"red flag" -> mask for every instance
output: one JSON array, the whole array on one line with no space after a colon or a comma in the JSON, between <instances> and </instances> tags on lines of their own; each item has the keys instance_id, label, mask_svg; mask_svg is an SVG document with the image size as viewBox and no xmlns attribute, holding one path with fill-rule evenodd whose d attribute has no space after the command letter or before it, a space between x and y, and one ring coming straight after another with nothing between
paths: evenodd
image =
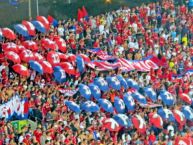
<instances>
[{"instance_id":1,"label":"red flag","mask_svg":"<svg viewBox=\"0 0 193 145\"><path fill-rule=\"evenodd\" d=\"M77 17L78 21L82 21L81 20L84 16L83 11L80 9L78 9L78 13Z\"/></svg>"},{"instance_id":2,"label":"red flag","mask_svg":"<svg viewBox=\"0 0 193 145\"><path fill-rule=\"evenodd\" d=\"M54 18L52 16L48 15L47 19L51 25L52 22L53 24Z\"/></svg>"},{"instance_id":3,"label":"red flag","mask_svg":"<svg viewBox=\"0 0 193 145\"><path fill-rule=\"evenodd\" d=\"M89 16L88 15L88 13L85 7L84 6L82 7L83 17Z\"/></svg>"}]
</instances>

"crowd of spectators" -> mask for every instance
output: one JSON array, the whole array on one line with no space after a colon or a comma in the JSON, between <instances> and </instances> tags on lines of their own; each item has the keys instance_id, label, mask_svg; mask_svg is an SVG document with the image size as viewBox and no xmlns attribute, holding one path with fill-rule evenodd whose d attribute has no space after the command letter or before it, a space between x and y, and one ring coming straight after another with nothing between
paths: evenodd
<instances>
[{"instance_id":1,"label":"crowd of spectators","mask_svg":"<svg viewBox=\"0 0 193 145\"><path fill-rule=\"evenodd\" d=\"M176 123L164 121L163 129L159 129L150 125L148 118L148 114L156 111L156 108L143 108L137 105L135 111L126 113L130 116L136 113L140 114L145 120L148 126L146 131L143 135L134 128L123 128L118 132L112 132L104 128L102 124L102 119L113 115L102 111L92 114L84 112L77 114L67 108L63 102L70 100L80 104L85 100L78 93L71 97L65 96L58 90L61 88L76 89L78 84L82 83L86 84L92 82L96 76L104 76L108 75L121 74L125 77L130 77L139 83L142 88L150 84L156 92L163 88L167 90L176 97L176 105L169 109L179 108L184 104L178 99L181 92L188 94L192 99L193 95L193 80L191 75L182 75L180 78L172 76L177 76L182 74L187 70L192 68L193 54L193 14L192 7L185 4L179 5L175 5L173 0L162 0L161 2L145 4L132 8L124 7L118 10L95 16L90 16L77 22L75 19L60 20L58 27L53 27L45 34L37 33L33 40L39 45L39 53L44 56L48 53L41 48L40 41L43 37L53 39L54 35L58 35L66 41L67 47L66 53L71 53L76 54L83 53L90 57L91 60L98 60L97 55L90 53L87 49L94 48L100 48L110 55L131 60L139 60L150 55L157 57L165 64L157 70L153 70L144 73L135 71L127 72L122 72L119 70L114 70L103 72L96 71L88 67L82 75L72 76L68 76L67 82L60 84L56 83L49 74L41 75L33 71L29 78L23 77L15 73L11 67L14 64L1 58L1 63L0 70L1 74L0 91L0 103L2 104L9 101L17 92L21 98L28 100L29 110L29 118L38 123L37 129L33 130L30 126L23 127L21 134L16 132L9 121L2 119L0 127L0 145L4 144L9 145L23 144L28 145L34 144L35 145L74 145L78 144L83 145L134 145L141 144L148 145L152 144L161 145L174 145L176 138L185 136L193 139L193 134L192 122L188 121L183 127ZM122 96L126 90L118 91L112 90L102 94L102 98L106 98L113 103L115 96ZM23 37L18 37L14 42L19 45L24 39ZM0 43L0 49L2 44L10 40L5 40ZM75 31L70 31L75 28ZM3 53L1 48L1 55Z\"/></svg>"}]
</instances>

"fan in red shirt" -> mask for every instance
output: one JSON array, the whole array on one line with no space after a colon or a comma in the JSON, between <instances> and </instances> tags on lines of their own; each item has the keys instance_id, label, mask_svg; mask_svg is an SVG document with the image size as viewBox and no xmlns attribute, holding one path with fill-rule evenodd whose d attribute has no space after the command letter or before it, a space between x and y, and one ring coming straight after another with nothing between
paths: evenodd
<instances>
[{"instance_id":1,"label":"fan in red shirt","mask_svg":"<svg viewBox=\"0 0 193 145\"><path fill-rule=\"evenodd\" d=\"M118 45L122 45L123 44L123 40L120 34L118 34L117 38L116 36L116 41Z\"/></svg>"},{"instance_id":2,"label":"fan in red shirt","mask_svg":"<svg viewBox=\"0 0 193 145\"><path fill-rule=\"evenodd\" d=\"M95 43L93 44L93 48L100 48L100 44L99 39L96 39Z\"/></svg>"},{"instance_id":3,"label":"fan in red shirt","mask_svg":"<svg viewBox=\"0 0 193 145\"><path fill-rule=\"evenodd\" d=\"M50 112L51 106L49 105L51 105L49 101L48 101L43 105L42 109L42 113L44 117L46 115L49 110Z\"/></svg>"},{"instance_id":4,"label":"fan in red shirt","mask_svg":"<svg viewBox=\"0 0 193 145\"><path fill-rule=\"evenodd\" d=\"M180 8L180 12L183 14L185 14L187 11L185 4L184 6L183 4Z\"/></svg>"},{"instance_id":5,"label":"fan in red shirt","mask_svg":"<svg viewBox=\"0 0 193 145\"><path fill-rule=\"evenodd\" d=\"M1 72L2 80L3 84L6 84L8 81L8 77L5 69L4 68Z\"/></svg>"},{"instance_id":6,"label":"fan in red shirt","mask_svg":"<svg viewBox=\"0 0 193 145\"><path fill-rule=\"evenodd\" d=\"M42 135L41 129L37 128L39 129L36 129L33 133L36 138L36 139L40 144L40 139Z\"/></svg>"},{"instance_id":7,"label":"fan in red shirt","mask_svg":"<svg viewBox=\"0 0 193 145\"><path fill-rule=\"evenodd\" d=\"M149 141L152 145L156 140L156 137L153 131L152 131L150 135L149 136Z\"/></svg>"}]
</instances>

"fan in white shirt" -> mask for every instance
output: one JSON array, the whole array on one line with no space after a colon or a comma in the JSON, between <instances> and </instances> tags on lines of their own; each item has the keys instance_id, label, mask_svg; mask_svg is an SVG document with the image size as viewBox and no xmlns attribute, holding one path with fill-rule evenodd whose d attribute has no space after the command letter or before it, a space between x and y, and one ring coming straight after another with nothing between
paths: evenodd
<instances>
[{"instance_id":1,"label":"fan in white shirt","mask_svg":"<svg viewBox=\"0 0 193 145\"><path fill-rule=\"evenodd\" d=\"M61 26L63 25L59 26L58 30L57 28L58 32L59 37L60 36L64 36L64 27Z\"/></svg>"},{"instance_id":2,"label":"fan in white shirt","mask_svg":"<svg viewBox=\"0 0 193 145\"><path fill-rule=\"evenodd\" d=\"M129 142L130 144L130 142L132 138L131 137L128 133L124 133L122 136L122 140L124 145L127 145Z\"/></svg>"},{"instance_id":3,"label":"fan in white shirt","mask_svg":"<svg viewBox=\"0 0 193 145\"><path fill-rule=\"evenodd\" d=\"M104 32L104 25L100 24L102 25L99 25L99 30L100 34L103 34Z\"/></svg>"},{"instance_id":4,"label":"fan in white shirt","mask_svg":"<svg viewBox=\"0 0 193 145\"><path fill-rule=\"evenodd\" d=\"M172 138L175 134L174 127L170 124L167 128L167 129L170 134L171 137L172 135Z\"/></svg>"}]
</instances>

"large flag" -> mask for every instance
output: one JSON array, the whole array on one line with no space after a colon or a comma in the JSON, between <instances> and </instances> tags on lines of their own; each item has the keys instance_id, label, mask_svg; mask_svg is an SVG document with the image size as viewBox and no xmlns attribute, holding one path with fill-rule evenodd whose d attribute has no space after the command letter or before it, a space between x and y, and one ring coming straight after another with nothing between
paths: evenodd
<instances>
[{"instance_id":1,"label":"large flag","mask_svg":"<svg viewBox=\"0 0 193 145\"><path fill-rule=\"evenodd\" d=\"M11 100L6 103L1 105L0 108L1 112L0 110L0 118L4 118L3 117L7 119L7 120L12 119L10 118L14 115L17 119L26 119L28 114L28 104L27 100L21 100L21 98L17 95L15 95Z\"/></svg>"},{"instance_id":2,"label":"large flag","mask_svg":"<svg viewBox=\"0 0 193 145\"><path fill-rule=\"evenodd\" d=\"M83 5L82 9L83 17L87 17L88 15L88 13L85 7Z\"/></svg>"},{"instance_id":3,"label":"large flag","mask_svg":"<svg viewBox=\"0 0 193 145\"><path fill-rule=\"evenodd\" d=\"M78 9L77 20L80 21L81 21L81 20L84 16L83 11L80 9Z\"/></svg>"}]
</instances>

